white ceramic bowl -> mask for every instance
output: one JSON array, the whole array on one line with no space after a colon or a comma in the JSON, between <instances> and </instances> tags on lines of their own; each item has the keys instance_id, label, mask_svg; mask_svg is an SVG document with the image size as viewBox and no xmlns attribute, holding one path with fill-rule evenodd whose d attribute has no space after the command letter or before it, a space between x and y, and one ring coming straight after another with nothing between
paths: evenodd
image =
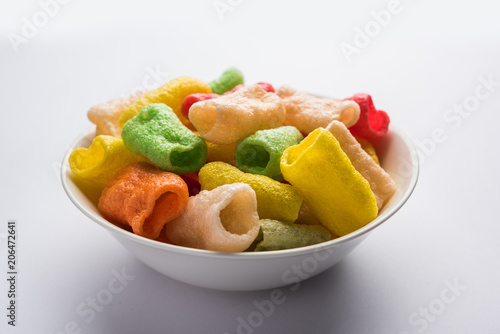
<instances>
[{"instance_id":1,"label":"white ceramic bowl","mask_svg":"<svg viewBox=\"0 0 500 334\"><path fill-rule=\"evenodd\" d=\"M390 134L375 144L382 166L396 181L398 189L389 202L384 206L375 220L362 228L345 236L323 243L295 249L252 253L225 253L187 248L159 242L138 236L104 219L96 207L98 195L76 184L68 165L69 154L76 148L89 146L94 136L93 130L81 135L70 147L63 161L61 172L62 184L71 201L90 219L103 227L138 259L150 267L167 276L183 282L203 287L224 290L256 290L272 288L288 285L321 273L342 260L376 228L396 213L409 198L416 184L418 176L418 162L416 152L410 140L399 130L391 125Z\"/></svg>"}]
</instances>

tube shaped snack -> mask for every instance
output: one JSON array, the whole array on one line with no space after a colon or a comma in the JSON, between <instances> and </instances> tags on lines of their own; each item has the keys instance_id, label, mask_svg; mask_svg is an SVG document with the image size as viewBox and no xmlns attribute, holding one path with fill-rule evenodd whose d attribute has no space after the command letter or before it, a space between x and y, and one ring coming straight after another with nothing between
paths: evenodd
<instances>
[{"instance_id":1,"label":"tube shaped snack","mask_svg":"<svg viewBox=\"0 0 500 334\"><path fill-rule=\"evenodd\" d=\"M302 199L295 189L290 185L281 183L265 176L246 173L242 172L237 168L223 162L213 162L205 165L199 172L199 181L203 190L211 190L216 188L225 184L242 183L250 185L255 192L257 197L257 208L260 218L266 218L275 219L283 221L292 222L297 219L299 210L302 203Z\"/></svg>"},{"instance_id":2,"label":"tube shaped snack","mask_svg":"<svg viewBox=\"0 0 500 334\"><path fill-rule=\"evenodd\" d=\"M93 123L96 124L96 136L103 135L108 135L120 138L121 127L119 123L120 116L124 110L137 101L147 92L145 91L140 91L135 94L128 96L111 100L97 105L90 108L87 114L88 119Z\"/></svg>"},{"instance_id":3,"label":"tube shaped snack","mask_svg":"<svg viewBox=\"0 0 500 334\"><path fill-rule=\"evenodd\" d=\"M342 150L339 143L331 133L322 128L318 128L307 136L301 143L285 150L281 160L281 170L285 179L298 191L313 213L329 231L338 236L343 236L358 229L373 220L378 214L377 202L368 182L363 177L353 166L349 159Z\"/></svg>"},{"instance_id":4,"label":"tube shaped snack","mask_svg":"<svg viewBox=\"0 0 500 334\"><path fill-rule=\"evenodd\" d=\"M210 191L201 191L198 195L189 198L188 204L183 214L166 225L165 234L168 240L177 245L207 250L227 252L241 252L248 248L256 237L259 231L259 217L257 213L257 203L255 193L249 185L242 183L235 183L221 186Z\"/></svg>"},{"instance_id":5,"label":"tube shaped snack","mask_svg":"<svg viewBox=\"0 0 500 334\"><path fill-rule=\"evenodd\" d=\"M189 95L183 100L181 108L183 116L187 118L189 118L189 110L192 105L197 102L203 101L211 99L218 98L220 95L212 93L194 93L196 94L191 94Z\"/></svg>"},{"instance_id":6,"label":"tube shaped snack","mask_svg":"<svg viewBox=\"0 0 500 334\"><path fill-rule=\"evenodd\" d=\"M96 186L102 189L113 177L117 173L124 167L132 163L148 160L141 156L134 154L125 147L123 141L115 137L105 135L101 135L94 138L89 148L80 148L73 151L70 155L68 160L70 168L76 177L91 183Z\"/></svg>"},{"instance_id":7,"label":"tube shaped snack","mask_svg":"<svg viewBox=\"0 0 500 334\"><path fill-rule=\"evenodd\" d=\"M259 130L274 128L281 126L284 120L286 110L280 99L276 94L267 92L258 85L254 85L242 88L235 92L218 98L198 102L192 105L189 111L189 119L202 137L207 141L219 144L231 144L250 135Z\"/></svg>"},{"instance_id":8,"label":"tube shaped snack","mask_svg":"<svg viewBox=\"0 0 500 334\"><path fill-rule=\"evenodd\" d=\"M342 101L324 98L319 98L299 91L287 86L282 86L277 90L277 95L281 97L286 108L286 112L285 125L290 125L294 126L302 132L307 134L320 127L325 128L331 121L336 120L340 121L349 127L355 124L358 120L360 113L359 107L356 102L348 101Z\"/></svg>"},{"instance_id":9,"label":"tube shaped snack","mask_svg":"<svg viewBox=\"0 0 500 334\"><path fill-rule=\"evenodd\" d=\"M283 179L280 168L280 159L285 149L291 146L296 145L303 139L302 134L294 127L288 125L283 127L258 131L242 140L238 142L236 149L236 164L238 168L244 172L268 176L278 181Z\"/></svg>"},{"instance_id":10,"label":"tube shaped snack","mask_svg":"<svg viewBox=\"0 0 500 334\"><path fill-rule=\"evenodd\" d=\"M106 185L99 200L98 208L105 218L111 221L131 226L134 233L147 238L157 239L165 224L181 215L187 205L189 196L187 186L180 176L172 173L162 171L156 167L144 162L140 162L125 167Z\"/></svg>"},{"instance_id":11,"label":"tube shaped snack","mask_svg":"<svg viewBox=\"0 0 500 334\"><path fill-rule=\"evenodd\" d=\"M124 110L120 117L119 123L121 127L130 119L139 113L144 106L154 103L163 103L170 107L185 126L192 127L188 119L182 115L181 106L185 97L191 94L198 93L211 93L211 89L209 85L198 79L186 76L182 76L174 79L159 88L148 93L143 96L135 103L128 108Z\"/></svg>"},{"instance_id":12,"label":"tube shaped snack","mask_svg":"<svg viewBox=\"0 0 500 334\"><path fill-rule=\"evenodd\" d=\"M197 171L206 163L207 151L205 142L182 124L169 106L161 104L151 104L144 107L139 114L130 119L124 126L121 134L125 146L133 152L146 157L157 166L164 170L180 174L192 173Z\"/></svg>"},{"instance_id":13,"label":"tube shaped snack","mask_svg":"<svg viewBox=\"0 0 500 334\"><path fill-rule=\"evenodd\" d=\"M263 219L259 221L263 234L263 240L258 243L254 251L267 251L289 249L307 246L327 241L332 239L330 232L320 225L304 225L282 222L275 220L267 219Z\"/></svg>"},{"instance_id":14,"label":"tube shaped snack","mask_svg":"<svg viewBox=\"0 0 500 334\"><path fill-rule=\"evenodd\" d=\"M363 149L344 124L337 121L333 121L325 128L336 138L339 143L341 148L347 156L356 170L367 180L376 198L379 211L383 205L393 194L396 190L396 184L389 175L385 172L383 168L378 165Z\"/></svg>"},{"instance_id":15,"label":"tube shaped snack","mask_svg":"<svg viewBox=\"0 0 500 334\"><path fill-rule=\"evenodd\" d=\"M226 92L230 91L236 86L244 83L244 78L242 74L238 69L232 67L223 72L223 74L218 78L209 83L213 93L221 95Z\"/></svg>"},{"instance_id":16,"label":"tube shaped snack","mask_svg":"<svg viewBox=\"0 0 500 334\"><path fill-rule=\"evenodd\" d=\"M343 100L345 101L349 100L354 101L360 106L360 113L359 120L351 127L348 128L354 136L359 136L369 140L377 139L385 136L388 130L390 119L385 111L376 109L372 100L371 95L360 93Z\"/></svg>"}]
</instances>

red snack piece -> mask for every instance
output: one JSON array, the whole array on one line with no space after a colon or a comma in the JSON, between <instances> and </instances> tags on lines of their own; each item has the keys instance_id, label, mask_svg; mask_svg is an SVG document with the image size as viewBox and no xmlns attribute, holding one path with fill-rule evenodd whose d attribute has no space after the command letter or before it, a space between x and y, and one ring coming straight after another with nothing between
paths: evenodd
<instances>
[{"instance_id":1,"label":"red snack piece","mask_svg":"<svg viewBox=\"0 0 500 334\"><path fill-rule=\"evenodd\" d=\"M188 118L189 110L192 105L197 102L216 98L220 96L220 95L212 93L197 93L189 95L183 100L181 107L182 113L186 118Z\"/></svg>"},{"instance_id":2,"label":"red snack piece","mask_svg":"<svg viewBox=\"0 0 500 334\"><path fill-rule=\"evenodd\" d=\"M275 93L275 89L274 88L271 84L264 82L259 82L256 84L262 87L266 92L270 92ZM241 84L236 86L232 89L232 90L223 94L224 95L230 94L246 86L247 85Z\"/></svg>"},{"instance_id":3,"label":"red snack piece","mask_svg":"<svg viewBox=\"0 0 500 334\"><path fill-rule=\"evenodd\" d=\"M390 121L389 117L385 111L376 109L373 103L371 96L367 94L360 93L343 100L350 100L356 102L360 108L360 116L358 121L354 125L349 128L350 132L355 136L359 136L368 140L377 139L383 137L388 132L388 128Z\"/></svg>"},{"instance_id":4,"label":"red snack piece","mask_svg":"<svg viewBox=\"0 0 500 334\"><path fill-rule=\"evenodd\" d=\"M194 196L198 194L201 190L201 184L200 186L199 179L197 171L196 173L193 173L180 175L183 180L187 184L189 192L189 196Z\"/></svg>"}]
</instances>

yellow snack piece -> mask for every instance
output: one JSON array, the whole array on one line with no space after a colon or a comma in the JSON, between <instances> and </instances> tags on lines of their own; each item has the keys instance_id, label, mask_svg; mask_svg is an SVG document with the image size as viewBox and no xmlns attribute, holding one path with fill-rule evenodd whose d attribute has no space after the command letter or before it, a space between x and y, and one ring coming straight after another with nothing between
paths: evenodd
<instances>
[{"instance_id":1,"label":"yellow snack piece","mask_svg":"<svg viewBox=\"0 0 500 334\"><path fill-rule=\"evenodd\" d=\"M68 158L70 168L75 176L79 178L87 181L101 188L103 188L121 169L130 164L141 161L148 161L147 159L131 152L125 147L122 140L111 136L104 135L96 136L88 149L84 148L80 148L73 151Z\"/></svg>"},{"instance_id":2,"label":"yellow snack piece","mask_svg":"<svg viewBox=\"0 0 500 334\"><path fill-rule=\"evenodd\" d=\"M331 133L322 128L318 128L307 136L300 144L290 147L284 152L281 161L281 170L285 179L298 191L313 213L329 231L339 236L343 236L360 228L376 218L378 211L376 199L369 184L353 166L348 158L341 148L339 143Z\"/></svg>"},{"instance_id":3,"label":"yellow snack piece","mask_svg":"<svg viewBox=\"0 0 500 334\"><path fill-rule=\"evenodd\" d=\"M154 103L163 103L170 107L185 126L194 129L190 121L182 113L181 108L184 98L189 95L197 93L211 93L211 89L209 85L198 79L186 76L182 76L174 79L157 89L146 94L135 103L128 108L124 110L120 117L120 127L122 127L128 120L137 115L144 106Z\"/></svg>"},{"instance_id":4,"label":"yellow snack piece","mask_svg":"<svg viewBox=\"0 0 500 334\"><path fill-rule=\"evenodd\" d=\"M236 164L235 157L236 143L228 144L217 144L209 142L206 142L207 148L207 162L221 161L234 165Z\"/></svg>"},{"instance_id":5,"label":"yellow snack piece","mask_svg":"<svg viewBox=\"0 0 500 334\"><path fill-rule=\"evenodd\" d=\"M337 121L333 121L327 126L326 130L333 134L339 143L341 148L348 157L354 167L368 182L376 198L378 209L381 209L385 201L389 199L396 190L396 184L388 174L364 151L345 125Z\"/></svg>"},{"instance_id":6,"label":"yellow snack piece","mask_svg":"<svg viewBox=\"0 0 500 334\"><path fill-rule=\"evenodd\" d=\"M360 144L362 149L374 160L376 164L380 166L380 163L375 149L372 144L365 139L360 137L354 136L354 137L358 142Z\"/></svg>"},{"instance_id":7,"label":"yellow snack piece","mask_svg":"<svg viewBox=\"0 0 500 334\"><path fill-rule=\"evenodd\" d=\"M302 199L296 190L290 185L281 183L263 175L256 175L242 172L237 168L226 163L222 162L213 162L205 165L199 172L199 181L203 190L211 190L216 188L225 184L244 183L249 184L256 193L257 201L257 208L260 219L269 218L289 222L293 222L297 219L299 210L302 203Z\"/></svg>"}]
</instances>

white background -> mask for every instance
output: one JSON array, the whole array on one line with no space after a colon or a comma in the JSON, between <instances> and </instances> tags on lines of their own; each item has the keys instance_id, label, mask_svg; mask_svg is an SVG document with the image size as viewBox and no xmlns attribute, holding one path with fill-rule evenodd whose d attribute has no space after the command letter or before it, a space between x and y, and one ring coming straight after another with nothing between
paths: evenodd
<instances>
[{"instance_id":1,"label":"white background","mask_svg":"<svg viewBox=\"0 0 500 334\"><path fill-rule=\"evenodd\" d=\"M85 113L91 105L131 93L137 86L163 83L179 75L191 75L209 81L231 65L243 70L247 82L268 81L277 86L285 83L300 89L340 98L359 92L372 93L376 106L387 111L393 121L421 146L422 168L416 191L402 210L378 229L341 263L323 274L304 282L296 292L284 287L285 299L254 333L500 333L499 203L500 49L499 7L492 0L458 1L401 0L398 13L377 33L373 13L388 8L389 1L346 1L328 5L326 1L140 1L70 1L15 50L8 36L22 35L23 25L43 10L38 1L1 0L0 11L0 234L5 232L8 219L18 220L19 286L17 327L6 326L7 285L3 273L0 277L0 333L237 333L238 317L245 319L256 310L254 302L269 299L270 291L246 292L221 292L190 286L160 275L131 256L108 233L81 214L65 196L57 171L68 145L90 125ZM112 270L123 271L135 278L91 319L76 312L79 305L96 296L113 278ZM341 51L342 42L354 45L358 29L373 28L369 43L348 59ZM489 78L497 83L487 98L473 98L481 79ZM453 112L454 105L480 102L462 117ZM5 234L0 238L0 268L6 272ZM229 3L232 9L219 15L213 4ZM161 71L161 81L146 80L151 69ZM449 283L461 286L455 295L446 290ZM439 143L431 139L435 132L441 132ZM432 307L427 320L420 312ZM78 331L65 330L72 323L76 324ZM454 300L443 303L443 295Z\"/></svg>"}]
</instances>

